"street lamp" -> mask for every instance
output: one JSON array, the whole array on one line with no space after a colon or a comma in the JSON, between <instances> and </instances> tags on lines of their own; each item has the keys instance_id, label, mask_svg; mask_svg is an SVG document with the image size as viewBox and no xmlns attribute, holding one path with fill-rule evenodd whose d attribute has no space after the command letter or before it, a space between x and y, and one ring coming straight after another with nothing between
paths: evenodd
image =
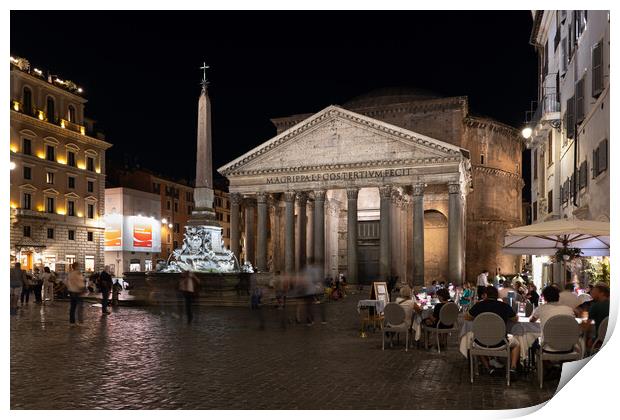
<instances>
[{"instance_id":1,"label":"street lamp","mask_svg":"<svg viewBox=\"0 0 620 420\"><path fill-rule=\"evenodd\" d=\"M11 161L10 162L9 166L10 170L14 170L16 167L16 166L15 162Z\"/></svg>"},{"instance_id":2,"label":"street lamp","mask_svg":"<svg viewBox=\"0 0 620 420\"><path fill-rule=\"evenodd\" d=\"M529 139L531 136L533 131L531 127L527 126L522 130L521 134L525 139Z\"/></svg>"},{"instance_id":3,"label":"street lamp","mask_svg":"<svg viewBox=\"0 0 620 420\"><path fill-rule=\"evenodd\" d=\"M161 221L161 223L165 225L166 223L167 225L167 219L165 218L164 217Z\"/></svg>"}]
</instances>

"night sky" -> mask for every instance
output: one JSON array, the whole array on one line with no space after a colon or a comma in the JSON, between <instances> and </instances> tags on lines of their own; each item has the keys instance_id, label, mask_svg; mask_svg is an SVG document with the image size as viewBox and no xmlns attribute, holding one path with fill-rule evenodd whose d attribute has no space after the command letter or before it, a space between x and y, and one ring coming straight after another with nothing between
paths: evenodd
<instances>
[{"instance_id":1,"label":"night sky","mask_svg":"<svg viewBox=\"0 0 620 420\"><path fill-rule=\"evenodd\" d=\"M59 11L37 12L11 11L11 54L27 58L33 66L74 81L84 88L87 99L87 116L95 119L113 147L108 151L108 160L132 162L170 176L193 178L198 97L200 92L201 66L204 59L211 68L207 75L213 111L214 167L219 167L275 135L270 118L318 111L331 104L342 104L353 97L381 87L408 86L426 89L447 96L468 95L471 111L520 128L536 94L537 62L534 48L528 43L533 21L529 11L501 12L268 12L145 12L81 12Z\"/></svg>"}]
</instances>

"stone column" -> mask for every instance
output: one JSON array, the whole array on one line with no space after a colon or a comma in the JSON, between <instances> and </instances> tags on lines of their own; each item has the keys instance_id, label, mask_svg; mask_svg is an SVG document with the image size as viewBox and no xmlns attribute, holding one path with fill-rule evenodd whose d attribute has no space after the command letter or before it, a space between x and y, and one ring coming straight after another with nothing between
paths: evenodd
<instances>
[{"instance_id":1,"label":"stone column","mask_svg":"<svg viewBox=\"0 0 620 420\"><path fill-rule=\"evenodd\" d=\"M256 204L255 199L251 198L245 198L245 239L245 261L250 261L253 265L256 263L255 242L255 219L254 215Z\"/></svg>"},{"instance_id":2,"label":"stone column","mask_svg":"<svg viewBox=\"0 0 620 420\"><path fill-rule=\"evenodd\" d=\"M314 201L310 200L307 202L308 214L306 220L306 264L309 266L314 263Z\"/></svg>"},{"instance_id":3,"label":"stone column","mask_svg":"<svg viewBox=\"0 0 620 420\"><path fill-rule=\"evenodd\" d=\"M285 251L285 273L290 274L294 273L295 269L295 256L294 251L295 243L294 226L294 206L295 192L284 192L285 208L285 245L284 243Z\"/></svg>"},{"instance_id":4,"label":"stone column","mask_svg":"<svg viewBox=\"0 0 620 420\"><path fill-rule=\"evenodd\" d=\"M449 197L448 231L449 275L448 281L458 285L462 284L464 272L463 268L464 251L463 206L463 202L460 183L448 183Z\"/></svg>"},{"instance_id":5,"label":"stone column","mask_svg":"<svg viewBox=\"0 0 620 420\"><path fill-rule=\"evenodd\" d=\"M391 211L392 189L390 185L379 187L380 199L380 279L386 282L391 274L391 237L390 233L391 225Z\"/></svg>"},{"instance_id":6,"label":"stone column","mask_svg":"<svg viewBox=\"0 0 620 420\"><path fill-rule=\"evenodd\" d=\"M347 281L351 283L358 283L358 264L357 253L358 223L357 204L359 188L348 188L347 191Z\"/></svg>"},{"instance_id":7,"label":"stone column","mask_svg":"<svg viewBox=\"0 0 620 420\"><path fill-rule=\"evenodd\" d=\"M239 228L240 220L240 205L242 201L242 196L238 193L231 193L230 196L231 209L230 218L230 248L239 261L240 239L240 232Z\"/></svg>"},{"instance_id":8,"label":"stone column","mask_svg":"<svg viewBox=\"0 0 620 420\"><path fill-rule=\"evenodd\" d=\"M424 184L415 184L413 187L413 238L412 250L413 268L413 286L424 286Z\"/></svg>"},{"instance_id":9,"label":"stone column","mask_svg":"<svg viewBox=\"0 0 620 420\"><path fill-rule=\"evenodd\" d=\"M296 195L296 201L298 210L298 214L296 227L295 238L296 245L295 250L295 262L297 271L300 271L304 269L306 264L306 222L307 220L306 211L307 193L303 192L298 192Z\"/></svg>"},{"instance_id":10,"label":"stone column","mask_svg":"<svg viewBox=\"0 0 620 420\"><path fill-rule=\"evenodd\" d=\"M257 193L257 210L258 214L257 221L257 247L256 266L258 271L263 272L267 271L267 199L267 195L264 191Z\"/></svg>"},{"instance_id":11,"label":"stone column","mask_svg":"<svg viewBox=\"0 0 620 420\"><path fill-rule=\"evenodd\" d=\"M325 254L325 210L324 206L325 204L326 190L319 190L314 192L315 198L314 221L314 261L318 268L318 270L321 280L324 276Z\"/></svg>"}]
</instances>

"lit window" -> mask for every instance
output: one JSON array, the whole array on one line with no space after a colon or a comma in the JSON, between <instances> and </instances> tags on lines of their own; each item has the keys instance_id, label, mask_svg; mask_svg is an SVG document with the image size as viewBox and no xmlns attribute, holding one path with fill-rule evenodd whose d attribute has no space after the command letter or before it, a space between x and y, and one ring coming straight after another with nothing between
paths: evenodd
<instances>
[{"instance_id":1,"label":"lit window","mask_svg":"<svg viewBox=\"0 0 620 420\"><path fill-rule=\"evenodd\" d=\"M52 172L47 172L46 175L46 180L47 184L54 184L54 173Z\"/></svg>"},{"instance_id":2,"label":"lit window","mask_svg":"<svg viewBox=\"0 0 620 420\"><path fill-rule=\"evenodd\" d=\"M22 208L25 209L30 210L31 208L31 194L29 193L24 193L23 195L23 199Z\"/></svg>"},{"instance_id":3,"label":"lit window","mask_svg":"<svg viewBox=\"0 0 620 420\"><path fill-rule=\"evenodd\" d=\"M95 266L95 257L93 256L85 256L85 261L84 268L85 266L85 271L90 272L94 272Z\"/></svg>"},{"instance_id":4,"label":"lit window","mask_svg":"<svg viewBox=\"0 0 620 420\"><path fill-rule=\"evenodd\" d=\"M54 213L55 211L55 199L52 197L47 197L46 202L46 212L49 213Z\"/></svg>"}]
</instances>

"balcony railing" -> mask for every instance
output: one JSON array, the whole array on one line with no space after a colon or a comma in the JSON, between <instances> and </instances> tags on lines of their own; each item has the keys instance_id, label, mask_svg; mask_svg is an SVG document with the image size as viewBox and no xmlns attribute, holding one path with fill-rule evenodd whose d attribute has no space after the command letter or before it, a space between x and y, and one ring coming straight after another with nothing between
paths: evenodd
<instances>
[{"instance_id":1,"label":"balcony railing","mask_svg":"<svg viewBox=\"0 0 620 420\"><path fill-rule=\"evenodd\" d=\"M61 127L84 135L86 134L86 130L85 126L60 118L55 118L52 120L49 119L45 112L34 107L29 108L24 106L21 102L12 100L11 103L11 108L12 110L50 123Z\"/></svg>"},{"instance_id":2,"label":"balcony railing","mask_svg":"<svg viewBox=\"0 0 620 420\"><path fill-rule=\"evenodd\" d=\"M534 124L550 120L558 120L560 117L560 105L557 94L554 92L552 93L546 93L538 104L538 106L534 114L533 114L531 122Z\"/></svg>"}]
</instances>

